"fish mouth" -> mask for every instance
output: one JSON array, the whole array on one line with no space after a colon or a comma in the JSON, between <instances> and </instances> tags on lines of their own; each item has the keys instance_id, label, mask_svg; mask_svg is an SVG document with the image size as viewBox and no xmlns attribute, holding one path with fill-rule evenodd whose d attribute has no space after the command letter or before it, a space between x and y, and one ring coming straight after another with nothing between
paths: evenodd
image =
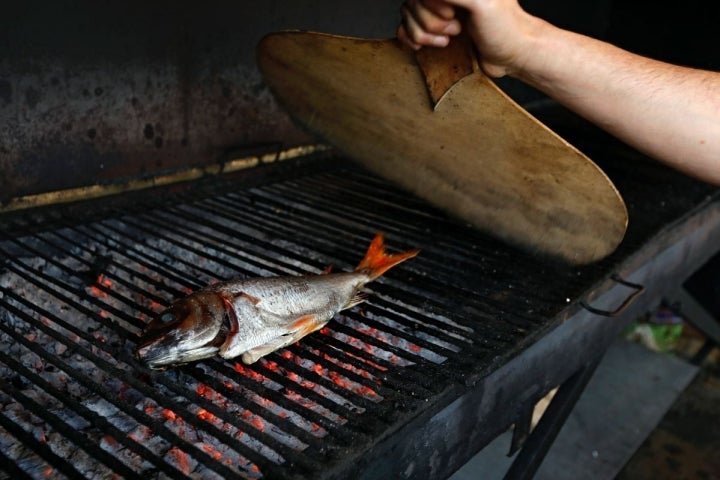
<instances>
[{"instance_id":1,"label":"fish mouth","mask_svg":"<svg viewBox=\"0 0 720 480\"><path fill-rule=\"evenodd\" d=\"M167 368L168 366L188 363L216 356L219 351L219 346L210 345L182 351L168 351L164 352L150 349L144 350L139 348L136 354L136 358L142 362L150 369L159 370Z\"/></svg>"},{"instance_id":2,"label":"fish mouth","mask_svg":"<svg viewBox=\"0 0 720 480\"><path fill-rule=\"evenodd\" d=\"M143 333L135 354L136 359L151 369L160 370L169 366L188 363L213 357L219 353L221 345L225 342L230 327L230 320L225 315L215 336L208 340L204 340L208 335L198 335L194 330L185 328L181 318L167 323L157 319L150 322Z\"/></svg>"}]
</instances>

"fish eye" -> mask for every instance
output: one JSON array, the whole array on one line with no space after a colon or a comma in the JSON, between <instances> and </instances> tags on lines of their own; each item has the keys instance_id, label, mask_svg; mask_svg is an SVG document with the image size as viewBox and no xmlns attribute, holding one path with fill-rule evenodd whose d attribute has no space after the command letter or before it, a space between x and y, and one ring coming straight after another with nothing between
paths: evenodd
<instances>
[{"instance_id":1,"label":"fish eye","mask_svg":"<svg viewBox=\"0 0 720 480\"><path fill-rule=\"evenodd\" d=\"M166 323L172 322L175 318L174 314L170 312L166 312L161 315L159 319L161 322Z\"/></svg>"}]
</instances>

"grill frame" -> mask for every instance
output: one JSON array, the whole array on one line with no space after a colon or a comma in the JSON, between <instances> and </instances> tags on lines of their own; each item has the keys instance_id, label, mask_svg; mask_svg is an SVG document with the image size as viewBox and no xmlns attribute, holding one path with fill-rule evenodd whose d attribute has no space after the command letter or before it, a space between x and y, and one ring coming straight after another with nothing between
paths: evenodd
<instances>
[{"instance_id":1,"label":"grill frame","mask_svg":"<svg viewBox=\"0 0 720 480\"><path fill-rule=\"evenodd\" d=\"M271 239L264 228L298 232L293 242L301 247L293 255L321 246L323 258L305 262L318 271L329 261L351 268L371 236L369 224L384 224L391 248L399 250L420 246L425 252L381 281L366 308L371 311L391 307L398 293L407 305L419 297L417 290L429 293L423 307L428 313L439 313L437 302L450 291L463 305L454 312L455 330L440 322L415 325L419 332L452 341L453 337L437 331L445 325L454 334L462 334L462 327L476 327L474 348L458 353L444 350L450 361L440 365L427 362L386 375L379 390L384 398L379 408L369 400L355 399L368 413L352 419L340 429L321 415L305 414L331 433L325 439L315 440L305 435L309 451L292 459L291 464L278 467L253 451L238 447L267 477L340 478L349 474L370 476L380 471L395 475L405 472L413 450L406 451L401 460L391 454L405 442L418 438L425 421L458 411L454 405L474 399L482 403L482 392L508 383L509 379L498 380L499 373L508 368L531 384L531 378L517 372L517 362L526 363L530 350L556 334L561 321L579 313L578 301L613 290L609 277L616 272L632 272L651 258L650 252L658 251L679 240L672 235L684 236L698 229L696 217L716 205L712 189L648 164L642 173L670 181L668 189L685 192L660 217L646 218L658 196L647 198L646 177L623 175L614 179L629 202L632 222L626 241L613 256L595 265L573 269L516 250L452 220L418 200L357 169L335 159L291 162L281 168L263 169L196 182L188 189L169 188L157 204L141 192L93 205L89 216L84 205L44 209L36 213L17 213L3 218L5 269L14 268L11 245L22 231L7 225L20 225L34 236L55 235L71 227L109 236L113 229L96 229L91 222L129 216L141 210L140 218L159 220L147 211L149 205L158 205L178 218L195 219L177 204L203 202L228 215L254 214L256 236L243 233L243 240ZM535 378L535 389L520 398L508 397L503 419L470 421L463 430L472 438L465 455L448 455L440 470L415 459L415 474L445 475L511 423L519 411L571 374L553 364L554 373ZM160 373L140 381L121 371L124 380L137 388L151 380L217 415L223 412L200 396L177 388L173 382L186 377L207 379L195 364L174 374ZM473 289L465 281L453 279L453 272L466 264L481 265L484 272L497 271L492 286ZM300 344L286 349L294 355L308 355L308 348L322 348L324 339L312 334ZM354 351L360 358L343 357L343 361L362 369L370 360L390 369L394 366ZM306 376L307 372L276 354L272 359L288 372ZM440 347L395 328L392 332L429 350ZM172 477L180 476L174 467L156 457L152 462L158 470ZM499 325L518 330L508 340L492 333ZM141 323L121 311L109 311L129 325L140 327ZM377 329L383 323L352 312L348 315ZM153 430L174 440L176 435L161 423L154 421ZM135 222L129 230L137 234L151 235L146 223ZM319 237L312 232L328 222L328 215L338 221ZM533 288L526 298L516 284L524 277ZM337 409L329 400L310 394L314 403ZM207 362L219 371L231 374L230 368L215 360ZM165 395L162 405L181 410L185 408ZM466 252L458 238L471 239L476 248ZM332 382L317 375L311 380L333 390ZM585 357L593 357L602 352L604 343L599 342ZM36 246L14 244L14 248L37 254ZM194 417L187 422L200 431L208 427ZM258 434L268 446L282 449L271 437ZM234 472L219 465L215 473L232 478ZM353 334L351 326L332 323L341 333ZM355 216L366 206L367 223L358 222ZM2 387L18 398L17 388L5 381ZM212 464L212 457L194 448L202 461ZM360 180L369 187L361 192L351 190ZM250 401L236 392L236 403L247 406ZM262 373L275 381L281 376L265 368ZM370 337L363 340L375 347L388 347ZM342 208L329 205L331 199L343 199ZM342 340L329 338L331 347L342 347ZM113 288L97 285L106 295L113 295ZM363 384L364 378L346 371L354 381ZM140 415L127 405L122 407L127 415ZM297 435L302 435L299 428L280 423ZM292 408L278 393L272 399ZM157 264L169 275L177 274L166 265ZM619 166L612 163L604 166L610 173ZM111 428L98 418L96 428ZM218 234L223 233L223 224L213 224ZM43 452L42 443L34 442L33 449ZM127 449L142 450L128 441ZM195 288L202 284L183 279ZM433 273L442 278L442 283L432 278ZM608 331L593 334L606 338ZM211 387L222 389L220 384L210 382ZM242 188L237 193L218 193ZM299 221L289 214L304 215ZM97 274L89 264L90 277ZM517 307L525 301L532 307ZM178 439L183 448L193 448ZM147 316L153 311L138 309ZM269 268L261 262L255 268ZM411 238L425 243L417 246ZM10 294L4 290L2 300Z\"/></svg>"}]
</instances>

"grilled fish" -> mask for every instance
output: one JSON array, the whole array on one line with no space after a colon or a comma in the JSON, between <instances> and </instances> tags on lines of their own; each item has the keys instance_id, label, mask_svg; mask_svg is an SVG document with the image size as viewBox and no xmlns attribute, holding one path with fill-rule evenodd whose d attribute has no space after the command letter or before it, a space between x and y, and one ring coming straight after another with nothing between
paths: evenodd
<instances>
[{"instance_id":1,"label":"grilled fish","mask_svg":"<svg viewBox=\"0 0 720 480\"><path fill-rule=\"evenodd\" d=\"M371 243L364 258L352 272L258 278L218 283L195 292L175 302L146 327L136 351L136 357L150 368L157 369L216 356L229 359L241 356L243 363L250 364L269 353L293 343L324 326L339 311L355 306L365 300L365 295L361 290L363 286L380 276L390 268L418 254L417 249L395 254L386 253L383 234L379 232Z\"/></svg>"}]
</instances>

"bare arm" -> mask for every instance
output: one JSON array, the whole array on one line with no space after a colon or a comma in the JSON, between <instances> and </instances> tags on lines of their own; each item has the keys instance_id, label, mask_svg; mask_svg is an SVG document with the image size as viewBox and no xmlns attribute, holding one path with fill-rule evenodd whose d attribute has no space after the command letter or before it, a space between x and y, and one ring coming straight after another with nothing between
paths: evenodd
<instances>
[{"instance_id":1,"label":"bare arm","mask_svg":"<svg viewBox=\"0 0 720 480\"><path fill-rule=\"evenodd\" d=\"M414 48L424 45L446 45L448 36L460 32L460 26L454 18L454 5L470 11L468 28L481 54L483 69L492 76L510 75L526 82L641 151L677 169L711 183L720 184L720 73L680 67L638 56L601 41L560 29L524 12L514 0L410 0L404 11L404 21L398 31L399 38Z\"/></svg>"}]
</instances>

